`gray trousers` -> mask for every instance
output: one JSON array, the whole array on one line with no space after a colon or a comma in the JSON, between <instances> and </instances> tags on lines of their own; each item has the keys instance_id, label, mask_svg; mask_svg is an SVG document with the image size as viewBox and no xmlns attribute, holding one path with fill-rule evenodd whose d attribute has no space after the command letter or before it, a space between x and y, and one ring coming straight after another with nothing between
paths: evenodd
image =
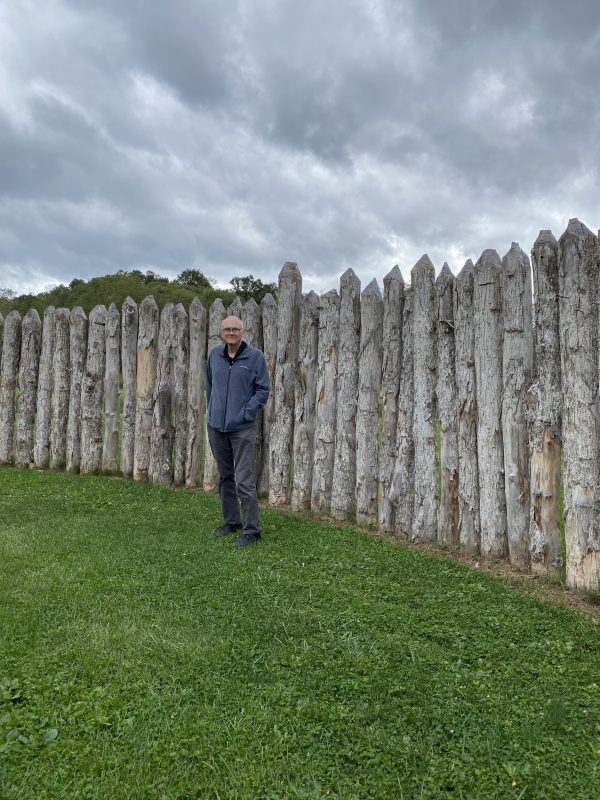
<instances>
[{"instance_id":1,"label":"gray trousers","mask_svg":"<svg viewBox=\"0 0 600 800\"><path fill-rule=\"evenodd\" d=\"M259 508L255 473L257 424L250 428L235 432L222 432L207 425L209 443L219 471L219 494L225 523L231 528L241 528L243 523L243 533L260 534ZM240 502L242 513L240 517Z\"/></svg>"}]
</instances>

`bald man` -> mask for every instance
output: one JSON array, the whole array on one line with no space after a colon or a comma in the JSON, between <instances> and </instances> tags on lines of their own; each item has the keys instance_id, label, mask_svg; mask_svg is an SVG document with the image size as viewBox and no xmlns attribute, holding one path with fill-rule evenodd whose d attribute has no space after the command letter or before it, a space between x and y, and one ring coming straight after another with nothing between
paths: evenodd
<instances>
[{"instance_id":1,"label":"bald man","mask_svg":"<svg viewBox=\"0 0 600 800\"><path fill-rule=\"evenodd\" d=\"M237 546L254 545L261 537L255 470L257 425L256 421L259 410L265 405L270 391L268 371L263 353L243 341L244 329L241 320L235 316L229 316L222 322L221 331L224 347L214 347L208 356L206 376L207 425L209 443L219 471L219 492L225 525L214 532L220 537L239 531L243 532L234 540Z\"/></svg>"}]
</instances>

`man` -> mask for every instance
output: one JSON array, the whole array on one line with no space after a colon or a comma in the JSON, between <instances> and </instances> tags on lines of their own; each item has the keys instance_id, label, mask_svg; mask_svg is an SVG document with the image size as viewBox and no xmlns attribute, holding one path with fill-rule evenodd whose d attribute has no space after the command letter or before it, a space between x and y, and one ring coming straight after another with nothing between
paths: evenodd
<instances>
[{"instance_id":1,"label":"man","mask_svg":"<svg viewBox=\"0 0 600 800\"><path fill-rule=\"evenodd\" d=\"M224 347L214 347L208 356L206 375L207 423L208 438L219 472L219 492L225 525L216 531L215 535L224 536L243 529L243 533L235 539L236 546L247 546L257 543L261 537L255 470L257 425L256 420L258 412L265 404L269 395L269 378L264 355L260 350L249 345L243 339L244 329L241 320L235 316L229 316L221 324L221 335L225 343ZM240 517L240 501L242 512Z\"/></svg>"}]
</instances>

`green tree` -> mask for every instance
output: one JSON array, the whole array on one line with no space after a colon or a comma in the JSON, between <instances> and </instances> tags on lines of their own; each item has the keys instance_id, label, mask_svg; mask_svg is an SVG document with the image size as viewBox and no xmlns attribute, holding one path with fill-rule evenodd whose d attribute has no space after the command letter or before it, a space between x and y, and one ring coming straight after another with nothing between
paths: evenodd
<instances>
[{"instance_id":1,"label":"green tree","mask_svg":"<svg viewBox=\"0 0 600 800\"><path fill-rule=\"evenodd\" d=\"M252 274L244 277L235 277L231 279L230 283L233 287L234 295L239 296L242 301L246 301L252 298L259 304L266 294L270 293L276 298L277 286L273 283L264 284L260 279L256 279Z\"/></svg>"},{"instance_id":2,"label":"green tree","mask_svg":"<svg viewBox=\"0 0 600 800\"><path fill-rule=\"evenodd\" d=\"M177 277L175 282L185 286L194 287L200 289L212 289L214 282L213 280L205 276L200 270L194 268L190 268L182 271Z\"/></svg>"}]
</instances>

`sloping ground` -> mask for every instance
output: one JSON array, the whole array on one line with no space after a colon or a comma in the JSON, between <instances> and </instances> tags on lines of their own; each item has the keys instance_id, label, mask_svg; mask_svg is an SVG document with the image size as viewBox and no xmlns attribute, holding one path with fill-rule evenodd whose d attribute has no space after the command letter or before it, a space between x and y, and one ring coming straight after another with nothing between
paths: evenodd
<instances>
[{"instance_id":1,"label":"sloping ground","mask_svg":"<svg viewBox=\"0 0 600 800\"><path fill-rule=\"evenodd\" d=\"M595 798L600 784L600 634L595 619L527 595L485 572L345 528L264 510L264 541L255 548L236 550L229 541L210 537L220 518L216 498L110 479L0 470L0 797L5 798L289 798Z\"/></svg>"}]
</instances>

